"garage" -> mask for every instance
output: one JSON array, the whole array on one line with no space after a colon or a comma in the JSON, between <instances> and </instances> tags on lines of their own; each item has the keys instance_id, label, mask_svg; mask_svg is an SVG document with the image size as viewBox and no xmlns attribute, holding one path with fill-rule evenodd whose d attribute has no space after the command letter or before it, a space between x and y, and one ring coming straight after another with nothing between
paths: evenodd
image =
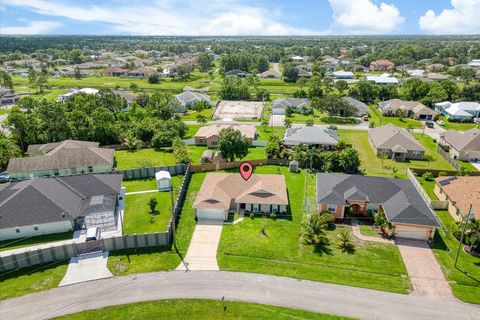
<instances>
[{"instance_id":1,"label":"garage","mask_svg":"<svg viewBox=\"0 0 480 320\"><path fill-rule=\"evenodd\" d=\"M221 209L197 209L196 214L198 220L219 220L223 221L227 219L227 214Z\"/></svg>"},{"instance_id":2,"label":"garage","mask_svg":"<svg viewBox=\"0 0 480 320\"><path fill-rule=\"evenodd\" d=\"M272 115L285 115L286 111L285 113L285 108L280 106L278 107L272 107L271 112Z\"/></svg>"},{"instance_id":3,"label":"garage","mask_svg":"<svg viewBox=\"0 0 480 320\"><path fill-rule=\"evenodd\" d=\"M412 226L400 225L395 225L395 236L399 238L404 238L420 240L427 240L430 238L430 234L434 235L433 234L433 230L431 234L431 232L432 228L425 228Z\"/></svg>"}]
</instances>

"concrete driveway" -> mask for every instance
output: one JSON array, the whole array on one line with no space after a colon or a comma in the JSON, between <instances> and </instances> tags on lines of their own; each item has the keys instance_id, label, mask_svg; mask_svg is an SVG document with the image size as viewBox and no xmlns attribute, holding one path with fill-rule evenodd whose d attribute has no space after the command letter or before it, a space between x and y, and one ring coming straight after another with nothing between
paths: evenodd
<instances>
[{"instance_id":1,"label":"concrete driveway","mask_svg":"<svg viewBox=\"0 0 480 320\"><path fill-rule=\"evenodd\" d=\"M398 239L394 241L398 247L412 283L414 295L427 296L433 298L438 298L452 300L454 299L451 289L431 249L426 241L418 240Z\"/></svg>"},{"instance_id":2,"label":"concrete driveway","mask_svg":"<svg viewBox=\"0 0 480 320\"><path fill-rule=\"evenodd\" d=\"M183 270L181 271L190 270L211 270L218 271L219 269L216 256L222 230L223 221L209 220L199 220L193 233L188 250L183 262L178 266L177 270Z\"/></svg>"},{"instance_id":3,"label":"concrete driveway","mask_svg":"<svg viewBox=\"0 0 480 320\"><path fill-rule=\"evenodd\" d=\"M270 123L270 126L284 126L285 116L286 115L271 115L269 123Z\"/></svg>"},{"instance_id":4,"label":"concrete driveway","mask_svg":"<svg viewBox=\"0 0 480 320\"><path fill-rule=\"evenodd\" d=\"M103 252L98 252L82 255L78 257L72 257L68 266L67 271L59 286L64 286L82 282L95 280L112 277L112 274L107 267L108 255L108 250Z\"/></svg>"}]
</instances>

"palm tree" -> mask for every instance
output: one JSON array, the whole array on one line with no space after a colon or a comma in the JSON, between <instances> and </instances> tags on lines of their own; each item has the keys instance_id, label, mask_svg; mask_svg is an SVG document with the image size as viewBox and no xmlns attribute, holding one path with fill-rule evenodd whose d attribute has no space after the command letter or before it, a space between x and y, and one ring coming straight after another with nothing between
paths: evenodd
<instances>
[{"instance_id":1,"label":"palm tree","mask_svg":"<svg viewBox=\"0 0 480 320\"><path fill-rule=\"evenodd\" d=\"M303 224L302 235L303 239L306 244L315 245L323 244L328 246L329 242L326 234L327 224L323 222L323 221L318 214L314 214L309 217L306 223Z\"/></svg>"},{"instance_id":2,"label":"palm tree","mask_svg":"<svg viewBox=\"0 0 480 320\"><path fill-rule=\"evenodd\" d=\"M349 230L343 230L345 231L341 231L337 236L337 246L338 248L343 250L344 251L350 251L353 249L354 245L351 239Z\"/></svg>"},{"instance_id":3,"label":"palm tree","mask_svg":"<svg viewBox=\"0 0 480 320\"><path fill-rule=\"evenodd\" d=\"M207 121L207 119L205 115L201 114L197 114L196 119L197 119L197 123L200 124L205 124Z\"/></svg>"},{"instance_id":4,"label":"palm tree","mask_svg":"<svg viewBox=\"0 0 480 320\"><path fill-rule=\"evenodd\" d=\"M314 169L313 168L313 163L320 158L320 153L318 149L314 148L308 148L310 147L303 145L299 145L295 150L295 154L294 156L296 160L306 163L310 163L310 170Z\"/></svg>"},{"instance_id":5,"label":"palm tree","mask_svg":"<svg viewBox=\"0 0 480 320\"><path fill-rule=\"evenodd\" d=\"M19 156L21 153L20 147L10 138L5 135L4 133L0 133L0 165L3 169L5 167L9 159L15 157Z\"/></svg>"},{"instance_id":6,"label":"palm tree","mask_svg":"<svg viewBox=\"0 0 480 320\"><path fill-rule=\"evenodd\" d=\"M129 150L135 150L141 147L142 141L139 139L133 136L131 137L125 137L123 141L122 146L128 149Z\"/></svg>"},{"instance_id":7,"label":"palm tree","mask_svg":"<svg viewBox=\"0 0 480 320\"><path fill-rule=\"evenodd\" d=\"M291 128L292 124L291 120L287 118L285 118L284 122L284 126L287 128Z\"/></svg>"}]
</instances>

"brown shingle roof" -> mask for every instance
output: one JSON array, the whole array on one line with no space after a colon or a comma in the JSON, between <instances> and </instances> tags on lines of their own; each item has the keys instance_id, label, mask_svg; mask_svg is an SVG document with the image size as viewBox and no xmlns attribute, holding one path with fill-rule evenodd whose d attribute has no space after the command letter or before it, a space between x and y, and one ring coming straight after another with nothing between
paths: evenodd
<instances>
[{"instance_id":1,"label":"brown shingle roof","mask_svg":"<svg viewBox=\"0 0 480 320\"><path fill-rule=\"evenodd\" d=\"M460 132L453 130L448 131L441 134L439 136L454 148L459 151L480 151L480 129L476 128L473 128L464 132Z\"/></svg>"},{"instance_id":2,"label":"brown shingle roof","mask_svg":"<svg viewBox=\"0 0 480 320\"><path fill-rule=\"evenodd\" d=\"M194 209L221 209L228 210L232 201L239 203L272 204L288 205L288 197L284 175L264 174L253 174L248 181L244 181L240 174L236 173L229 174L225 173L208 173L205 178L201 188L193 205Z\"/></svg>"},{"instance_id":3,"label":"brown shingle roof","mask_svg":"<svg viewBox=\"0 0 480 320\"><path fill-rule=\"evenodd\" d=\"M406 129L400 128L392 124L388 124L381 127L370 129L368 134L375 147L378 149L391 149L400 146L407 150L425 151L425 149Z\"/></svg>"},{"instance_id":4,"label":"brown shingle roof","mask_svg":"<svg viewBox=\"0 0 480 320\"><path fill-rule=\"evenodd\" d=\"M468 212L470 204L472 204L472 210L476 218L480 219L480 176L464 176L462 177L440 177L436 178L436 181L447 195L450 200L454 202L457 207L465 216Z\"/></svg>"}]
</instances>

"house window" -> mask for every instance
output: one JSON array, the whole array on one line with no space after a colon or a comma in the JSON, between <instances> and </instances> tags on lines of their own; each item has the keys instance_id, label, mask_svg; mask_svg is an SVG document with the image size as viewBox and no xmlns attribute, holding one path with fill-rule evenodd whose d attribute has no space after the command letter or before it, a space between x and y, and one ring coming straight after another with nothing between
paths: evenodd
<instances>
[{"instance_id":1,"label":"house window","mask_svg":"<svg viewBox=\"0 0 480 320\"><path fill-rule=\"evenodd\" d=\"M336 210L336 206L332 204L328 204L328 206L327 210L330 212L335 212Z\"/></svg>"},{"instance_id":2,"label":"house window","mask_svg":"<svg viewBox=\"0 0 480 320\"><path fill-rule=\"evenodd\" d=\"M20 228L16 228L15 232L16 230L16 233L20 233Z\"/></svg>"},{"instance_id":3,"label":"house window","mask_svg":"<svg viewBox=\"0 0 480 320\"><path fill-rule=\"evenodd\" d=\"M418 151L414 150L413 153L414 158L415 157L419 157L421 153L419 152L421 151Z\"/></svg>"},{"instance_id":4,"label":"house window","mask_svg":"<svg viewBox=\"0 0 480 320\"><path fill-rule=\"evenodd\" d=\"M88 169L89 172L93 172L93 167L91 166L89 166Z\"/></svg>"},{"instance_id":5,"label":"house window","mask_svg":"<svg viewBox=\"0 0 480 320\"><path fill-rule=\"evenodd\" d=\"M203 144L204 143L205 143L204 139L199 139L199 143Z\"/></svg>"},{"instance_id":6,"label":"house window","mask_svg":"<svg viewBox=\"0 0 480 320\"><path fill-rule=\"evenodd\" d=\"M246 207L245 203L240 203L240 209L244 210Z\"/></svg>"},{"instance_id":7,"label":"house window","mask_svg":"<svg viewBox=\"0 0 480 320\"><path fill-rule=\"evenodd\" d=\"M218 142L216 141L211 141L211 145L214 146L216 146Z\"/></svg>"},{"instance_id":8,"label":"house window","mask_svg":"<svg viewBox=\"0 0 480 320\"><path fill-rule=\"evenodd\" d=\"M34 226L34 231L38 231L39 229L39 227L38 226Z\"/></svg>"}]
</instances>

